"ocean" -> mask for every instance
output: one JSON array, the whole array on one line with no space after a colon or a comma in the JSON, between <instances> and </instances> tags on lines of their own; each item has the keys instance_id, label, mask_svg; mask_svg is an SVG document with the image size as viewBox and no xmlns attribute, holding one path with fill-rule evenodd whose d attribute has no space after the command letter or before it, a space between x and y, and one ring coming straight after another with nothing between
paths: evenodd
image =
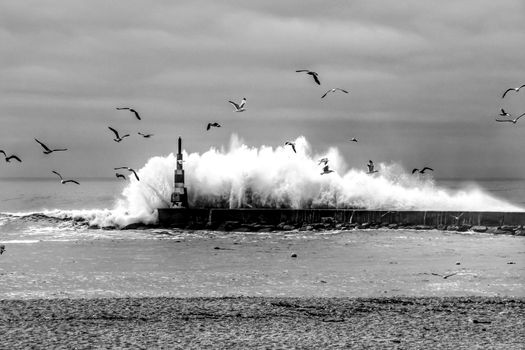
<instances>
[{"instance_id":1,"label":"ocean","mask_svg":"<svg viewBox=\"0 0 525 350\"><path fill-rule=\"evenodd\" d=\"M131 196L130 191L139 184L112 178L89 178L79 179L81 185L62 185L54 179L36 178L21 178L19 179L0 179L1 194L0 199L0 242L33 242L51 240L67 240L90 239L104 237L135 238L139 237L154 238L156 235L146 234L142 235L143 231L118 231L118 222L131 223L133 219L122 220L126 217L126 210L134 210L140 213L146 212L151 215L139 214L137 221L155 222L156 218L154 211L155 205L164 206L169 197L170 190L164 190L164 199L160 201L151 200L152 192L149 188ZM445 191L453 195L457 193L466 193L467 201L470 191L482 192L487 198L496 198L516 208L525 208L525 179L486 179L473 181L464 179L438 179L433 184L434 192ZM483 203L477 203L476 208L483 207ZM79 223L90 222L91 227ZM484 210L492 210L488 204ZM156 196L161 190L154 192ZM105 231L98 228L105 227Z\"/></svg>"},{"instance_id":2,"label":"ocean","mask_svg":"<svg viewBox=\"0 0 525 350\"><path fill-rule=\"evenodd\" d=\"M117 224L138 221L155 222L154 208L168 200L172 188L150 187L147 168L138 171L142 181L110 179L79 179L80 186L70 184L62 185L54 179L0 179L2 191L0 202L0 244L5 244L6 250L0 258L0 299L131 297L264 296L379 297L397 295L428 296L500 295L523 296L523 267L525 255L521 237L468 232L396 230L374 230L242 233L154 228L146 229L120 230ZM473 182L447 179L433 182L431 195L465 205L480 198L489 198L488 203L475 203L475 208L498 209L503 205L512 208L525 208L524 195L525 181L496 179ZM402 186L409 201L402 203L414 205L413 189ZM386 179L365 176L365 180L375 182L384 189ZM454 273L454 278L444 279L438 275ZM390 184L393 191L401 191L397 185ZM424 197L417 205L429 203Z\"/></svg>"}]
</instances>

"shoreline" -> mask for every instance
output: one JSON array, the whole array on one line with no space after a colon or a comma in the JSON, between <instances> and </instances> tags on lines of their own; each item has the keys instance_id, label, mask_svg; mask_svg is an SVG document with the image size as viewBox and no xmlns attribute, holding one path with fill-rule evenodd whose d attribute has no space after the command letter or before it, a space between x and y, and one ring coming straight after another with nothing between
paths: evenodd
<instances>
[{"instance_id":1,"label":"shoreline","mask_svg":"<svg viewBox=\"0 0 525 350\"><path fill-rule=\"evenodd\" d=\"M240 348L267 347L290 348L394 348L432 348L439 346L466 348L492 348L519 349L525 341L525 298L483 297L389 297L385 298L265 297L172 298L154 297L148 298L41 299L21 300L0 300L0 331L2 335L2 346L9 348L35 347L40 348L94 348L111 346L129 348Z\"/></svg>"}]
</instances>

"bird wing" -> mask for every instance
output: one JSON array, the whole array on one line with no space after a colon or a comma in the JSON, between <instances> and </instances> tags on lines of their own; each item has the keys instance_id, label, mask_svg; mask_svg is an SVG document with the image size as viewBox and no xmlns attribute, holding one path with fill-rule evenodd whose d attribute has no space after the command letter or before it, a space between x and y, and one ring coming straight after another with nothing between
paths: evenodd
<instances>
[{"instance_id":1,"label":"bird wing","mask_svg":"<svg viewBox=\"0 0 525 350\"><path fill-rule=\"evenodd\" d=\"M321 85L320 81L317 74L318 73L312 72L312 74L311 74L313 78L318 85Z\"/></svg>"},{"instance_id":2,"label":"bird wing","mask_svg":"<svg viewBox=\"0 0 525 350\"><path fill-rule=\"evenodd\" d=\"M132 109L129 110L132 112L133 112L138 120L141 120L140 116L136 110Z\"/></svg>"},{"instance_id":3,"label":"bird wing","mask_svg":"<svg viewBox=\"0 0 525 350\"><path fill-rule=\"evenodd\" d=\"M514 122L514 120L508 119L495 119L495 121L500 122Z\"/></svg>"},{"instance_id":4,"label":"bird wing","mask_svg":"<svg viewBox=\"0 0 525 350\"><path fill-rule=\"evenodd\" d=\"M118 132L118 131L111 127L108 127L109 131L110 130L115 134L116 138L120 138Z\"/></svg>"},{"instance_id":5,"label":"bird wing","mask_svg":"<svg viewBox=\"0 0 525 350\"><path fill-rule=\"evenodd\" d=\"M349 92L345 90L340 88L337 88L335 89L345 93L347 93Z\"/></svg>"},{"instance_id":6,"label":"bird wing","mask_svg":"<svg viewBox=\"0 0 525 350\"><path fill-rule=\"evenodd\" d=\"M293 148L294 153L296 153L296 151L295 144L291 144L292 150Z\"/></svg>"},{"instance_id":7,"label":"bird wing","mask_svg":"<svg viewBox=\"0 0 525 350\"><path fill-rule=\"evenodd\" d=\"M57 175L58 175L61 180L63 180L62 176L60 176L62 175L57 172L53 170L52 172Z\"/></svg>"},{"instance_id":8,"label":"bird wing","mask_svg":"<svg viewBox=\"0 0 525 350\"><path fill-rule=\"evenodd\" d=\"M114 168L114 170L127 169L129 168L127 167L116 167L118 168Z\"/></svg>"},{"instance_id":9,"label":"bird wing","mask_svg":"<svg viewBox=\"0 0 525 350\"><path fill-rule=\"evenodd\" d=\"M74 180L67 180L63 181L64 185L66 183L74 183L78 185L80 185L80 183Z\"/></svg>"},{"instance_id":10,"label":"bird wing","mask_svg":"<svg viewBox=\"0 0 525 350\"><path fill-rule=\"evenodd\" d=\"M66 151L69 149L54 149L52 150L53 152L58 151Z\"/></svg>"},{"instance_id":11,"label":"bird wing","mask_svg":"<svg viewBox=\"0 0 525 350\"><path fill-rule=\"evenodd\" d=\"M515 119L515 121L516 121L522 117L525 116L525 113L522 114Z\"/></svg>"},{"instance_id":12,"label":"bird wing","mask_svg":"<svg viewBox=\"0 0 525 350\"><path fill-rule=\"evenodd\" d=\"M521 85L518 89L518 90L525 87L525 83L524 85Z\"/></svg>"},{"instance_id":13,"label":"bird wing","mask_svg":"<svg viewBox=\"0 0 525 350\"><path fill-rule=\"evenodd\" d=\"M128 134L126 134L121 137L120 138L122 139L126 137L127 137L131 136Z\"/></svg>"},{"instance_id":14,"label":"bird wing","mask_svg":"<svg viewBox=\"0 0 525 350\"><path fill-rule=\"evenodd\" d=\"M234 106L237 110L240 109L240 106L236 103L232 101L227 101L230 103Z\"/></svg>"},{"instance_id":15,"label":"bird wing","mask_svg":"<svg viewBox=\"0 0 525 350\"><path fill-rule=\"evenodd\" d=\"M413 174L420 169L416 168L415 168L412 170L412 174Z\"/></svg>"},{"instance_id":16,"label":"bird wing","mask_svg":"<svg viewBox=\"0 0 525 350\"><path fill-rule=\"evenodd\" d=\"M0 150L0 153L3 153L5 157L7 156L4 150Z\"/></svg>"},{"instance_id":17,"label":"bird wing","mask_svg":"<svg viewBox=\"0 0 525 350\"><path fill-rule=\"evenodd\" d=\"M130 110L130 108L126 107L119 107L121 108L118 107L115 109L120 110Z\"/></svg>"},{"instance_id":18,"label":"bird wing","mask_svg":"<svg viewBox=\"0 0 525 350\"><path fill-rule=\"evenodd\" d=\"M508 89L503 93L502 98L504 98L506 94L510 91L517 90L514 88L510 88Z\"/></svg>"},{"instance_id":19,"label":"bird wing","mask_svg":"<svg viewBox=\"0 0 525 350\"><path fill-rule=\"evenodd\" d=\"M51 151L47 146L35 138L35 141L41 145L46 151Z\"/></svg>"},{"instance_id":20,"label":"bird wing","mask_svg":"<svg viewBox=\"0 0 525 350\"><path fill-rule=\"evenodd\" d=\"M329 92L331 92L331 90L329 90L323 94L321 98L322 98L326 97Z\"/></svg>"},{"instance_id":21,"label":"bird wing","mask_svg":"<svg viewBox=\"0 0 525 350\"><path fill-rule=\"evenodd\" d=\"M296 72L309 72L309 70L302 69L300 70L296 70Z\"/></svg>"},{"instance_id":22,"label":"bird wing","mask_svg":"<svg viewBox=\"0 0 525 350\"><path fill-rule=\"evenodd\" d=\"M11 155L10 157L6 158L6 160L14 159L18 161L18 162L22 162L22 161L19 157L15 155Z\"/></svg>"},{"instance_id":23,"label":"bird wing","mask_svg":"<svg viewBox=\"0 0 525 350\"><path fill-rule=\"evenodd\" d=\"M206 130L209 130L211 126L211 123L208 123Z\"/></svg>"},{"instance_id":24,"label":"bird wing","mask_svg":"<svg viewBox=\"0 0 525 350\"><path fill-rule=\"evenodd\" d=\"M445 279L446 279L459 273L457 272L453 272L455 273L448 274L442 277Z\"/></svg>"},{"instance_id":25,"label":"bird wing","mask_svg":"<svg viewBox=\"0 0 525 350\"><path fill-rule=\"evenodd\" d=\"M239 106L241 108L243 108L246 103L246 99L244 98L243 98Z\"/></svg>"},{"instance_id":26,"label":"bird wing","mask_svg":"<svg viewBox=\"0 0 525 350\"><path fill-rule=\"evenodd\" d=\"M132 172L137 180L137 181L141 181L140 180L137 174L133 169L129 168L127 169Z\"/></svg>"},{"instance_id":27,"label":"bird wing","mask_svg":"<svg viewBox=\"0 0 525 350\"><path fill-rule=\"evenodd\" d=\"M425 167L420 171L423 172L426 170L434 171L435 170L429 167Z\"/></svg>"}]
</instances>

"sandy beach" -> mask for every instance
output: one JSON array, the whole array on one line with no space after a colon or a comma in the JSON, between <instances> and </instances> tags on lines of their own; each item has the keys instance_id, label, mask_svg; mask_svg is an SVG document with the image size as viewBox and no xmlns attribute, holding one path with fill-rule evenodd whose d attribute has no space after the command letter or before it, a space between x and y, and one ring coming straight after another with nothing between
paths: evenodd
<instances>
[{"instance_id":1,"label":"sandy beach","mask_svg":"<svg viewBox=\"0 0 525 350\"><path fill-rule=\"evenodd\" d=\"M233 298L145 298L61 299L14 301L0 301L0 330L2 334L2 349L22 348L53 349L117 348L148 349L152 348L179 349L242 349L253 348L276 349L319 349L334 348L357 349L367 348L386 349L428 349L444 348L467 349L523 349L524 341L525 300L521 299L493 298L339 298L260 298L237 297Z\"/></svg>"},{"instance_id":2,"label":"sandy beach","mask_svg":"<svg viewBox=\"0 0 525 350\"><path fill-rule=\"evenodd\" d=\"M248 233L192 232L175 230L158 232L124 232L107 232L97 239L8 243L0 263L0 330L3 335L2 347L7 348L210 348L419 348L486 348L519 349L523 341L525 302L525 251L522 237L435 231L379 230L310 233L300 232Z\"/></svg>"}]
</instances>

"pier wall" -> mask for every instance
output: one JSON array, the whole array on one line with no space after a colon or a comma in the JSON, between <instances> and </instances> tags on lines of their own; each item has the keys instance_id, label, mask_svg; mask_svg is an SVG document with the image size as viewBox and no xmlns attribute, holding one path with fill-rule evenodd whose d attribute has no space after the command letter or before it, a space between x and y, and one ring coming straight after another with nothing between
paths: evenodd
<instances>
[{"instance_id":1,"label":"pier wall","mask_svg":"<svg viewBox=\"0 0 525 350\"><path fill-rule=\"evenodd\" d=\"M286 225L295 228L310 224L323 223L350 225L354 227L358 225L367 225L379 227L396 225L403 226L414 226L418 225L430 228L463 227L481 226L494 227L513 226L515 227L525 225L525 212L463 212L441 211L387 211L340 209L203 209L185 209L168 208L164 209L158 209L160 226L169 227L183 227L193 226L200 228L216 229L227 223L235 223L239 225L264 225L269 226Z\"/></svg>"}]
</instances>

